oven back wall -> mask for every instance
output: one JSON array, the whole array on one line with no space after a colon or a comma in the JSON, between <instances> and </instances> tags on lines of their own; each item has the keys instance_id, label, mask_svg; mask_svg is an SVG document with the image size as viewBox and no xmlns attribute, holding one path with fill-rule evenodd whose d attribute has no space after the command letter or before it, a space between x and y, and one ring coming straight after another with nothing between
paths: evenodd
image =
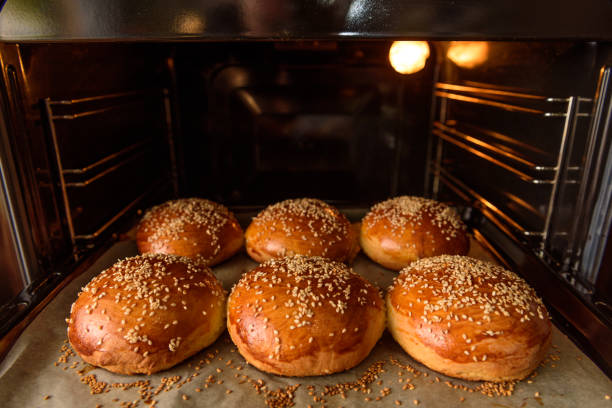
<instances>
[{"instance_id":1,"label":"oven back wall","mask_svg":"<svg viewBox=\"0 0 612 408\"><path fill-rule=\"evenodd\" d=\"M230 205L264 205L289 197L312 196L340 204L364 205L398 194L422 194L423 186L432 78L435 64L432 55L424 70L412 75L402 75L395 72L388 62L389 41L368 42L325 42L186 44L177 47L176 60L188 195L204 195Z\"/></svg>"}]
</instances>

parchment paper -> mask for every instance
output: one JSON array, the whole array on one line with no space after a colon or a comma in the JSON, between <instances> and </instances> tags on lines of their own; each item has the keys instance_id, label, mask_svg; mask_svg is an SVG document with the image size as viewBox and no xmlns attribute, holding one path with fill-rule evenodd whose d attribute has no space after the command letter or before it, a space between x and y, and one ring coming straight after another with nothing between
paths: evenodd
<instances>
[{"instance_id":1,"label":"parchment paper","mask_svg":"<svg viewBox=\"0 0 612 408\"><path fill-rule=\"evenodd\" d=\"M369 407L384 406L521 408L526 407L612 407L612 401L604 397L612 393L612 383L583 353L555 328L553 332L553 347L548 358L533 376L516 384L511 396L486 396L475 390L481 383L456 380L434 372L411 359L386 333L366 360L350 371L334 375L305 378L290 378L268 375L248 365L236 351L226 333L216 343L174 368L151 376L122 376L86 365L79 357L71 354L66 342L66 318L80 288L98 273L119 259L136 254L136 247L131 240L116 244L85 273L70 284L47 306L23 333L0 366L0 407L144 407L149 404L160 407L194 407L198 406L233 407L295 406L304 407ZM240 254L213 270L228 291L240 275L256 265L244 254ZM385 289L390 284L395 273L379 267L360 254L352 267L372 282ZM360 382L365 385L334 395L325 394L325 387L341 383ZM474 240L471 255L480 258L491 258ZM363 379L368 369L379 372L377 378ZM513 386L505 384L498 388L509 390Z\"/></svg>"}]
</instances>

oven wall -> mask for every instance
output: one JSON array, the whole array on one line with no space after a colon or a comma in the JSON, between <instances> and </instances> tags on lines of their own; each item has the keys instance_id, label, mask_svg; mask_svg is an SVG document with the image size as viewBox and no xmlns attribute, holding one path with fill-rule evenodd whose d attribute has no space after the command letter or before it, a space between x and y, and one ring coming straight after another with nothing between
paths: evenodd
<instances>
[{"instance_id":1,"label":"oven wall","mask_svg":"<svg viewBox=\"0 0 612 408\"><path fill-rule=\"evenodd\" d=\"M489 42L485 44L481 60L474 64L464 61L463 66L451 60L456 43L441 43L441 53L450 56L441 62L440 75L441 88L436 90L439 101L437 108L444 103L444 110L435 126L434 137L445 132L441 148L446 169L511 219L510 227L557 263L555 267L562 269L570 268L563 260L572 250L570 242L574 220L571 215L576 209L576 196L581 187L581 172L584 166L593 109L593 99L597 89L603 47L593 43L517 43ZM463 89L448 90L453 86L463 86ZM470 50L463 49L464 57Z\"/></svg>"},{"instance_id":2,"label":"oven wall","mask_svg":"<svg viewBox=\"0 0 612 408\"><path fill-rule=\"evenodd\" d=\"M388 63L389 41L347 42L304 42L285 43L184 44L177 47L176 57L187 183L186 194L207 196L232 206L260 206L291 197L314 196L342 205L362 207L398 194L422 194L423 187L434 55L425 69L413 75L400 75Z\"/></svg>"},{"instance_id":3,"label":"oven wall","mask_svg":"<svg viewBox=\"0 0 612 408\"><path fill-rule=\"evenodd\" d=\"M119 235L126 219L134 219L137 210L175 195L178 184L176 160L171 160L168 140L174 131L174 123L168 120L175 106L172 102L172 47L155 44L0 44L0 94L2 111L1 158L3 171L9 169L2 179L10 184L10 194L0 194L7 203L2 203L1 278L4 283L0 308L0 332L4 332L47 294L90 253ZM19 240L11 235L13 231L19 231ZM26 258L18 263L20 254ZM13 211L8 216L5 207Z\"/></svg>"}]
</instances>

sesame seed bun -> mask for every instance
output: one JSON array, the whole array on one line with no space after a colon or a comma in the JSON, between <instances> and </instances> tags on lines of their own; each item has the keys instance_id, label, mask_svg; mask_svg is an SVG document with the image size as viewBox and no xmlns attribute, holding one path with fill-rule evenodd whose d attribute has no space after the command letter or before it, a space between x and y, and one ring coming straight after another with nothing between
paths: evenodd
<instances>
[{"instance_id":1,"label":"sesame seed bun","mask_svg":"<svg viewBox=\"0 0 612 408\"><path fill-rule=\"evenodd\" d=\"M360 239L360 244L367 256L384 267L394 270L399 270L417 259L444 254L457 255L466 255L469 250L469 239L466 233L466 227L454 210L443 203L419 197L407 196L399 196L374 205L362 220Z\"/></svg>"},{"instance_id":2,"label":"sesame seed bun","mask_svg":"<svg viewBox=\"0 0 612 408\"><path fill-rule=\"evenodd\" d=\"M545 307L532 288L517 275L499 266L464 256L449 256L445 255L420 260L403 269L389 289L386 299L389 331L408 354L432 369L450 376L471 380L504 381L524 378L537 367L544 357L551 341L551 324Z\"/></svg>"},{"instance_id":3,"label":"sesame seed bun","mask_svg":"<svg viewBox=\"0 0 612 408\"><path fill-rule=\"evenodd\" d=\"M385 326L385 306L378 289L343 264L318 257L295 256L267 261L244 275L234 288L228 300L228 312L227 325L231 338L244 358L252 365L263 371L286 376L311 376L340 372L356 366L368 355L383 333Z\"/></svg>"},{"instance_id":4,"label":"sesame seed bun","mask_svg":"<svg viewBox=\"0 0 612 408\"><path fill-rule=\"evenodd\" d=\"M293 255L299 255L320 256L342 262L351 262L359 252L358 235L352 227L348 219L334 207L318 199L305 198L282 201L268 207L258 214L246 230L246 249L251 258L258 262L263 262L270 259Z\"/></svg>"},{"instance_id":5,"label":"sesame seed bun","mask_svg":"<svg viewBox=\"0 0 612 408\"><path fill-rule=\"evenodd\" d=\"M136 242L140 253L156 253L171 254L196 258L210 266L215 265L231 257L242 247L243 239L243 232L233 213L223 205L204 199L194 198L169 201L148 210L138 225L136 235Z\"/></svg>"},{"instance_id":6,"label":"sesame seed bun","mask_svg":"<svg viewBox=\"0 0 612 408\"><path fill-rule=\"evenodd\" d=\"M226 295L221 285L207 267L188 258L161 254L148 254L121 260L92 279L82 290L72 306L68 323L68 338L73 348L85 362L120 374L152 373L172 367L214 342L223 331L225 326Z\"/></svg>"}]
</instances>

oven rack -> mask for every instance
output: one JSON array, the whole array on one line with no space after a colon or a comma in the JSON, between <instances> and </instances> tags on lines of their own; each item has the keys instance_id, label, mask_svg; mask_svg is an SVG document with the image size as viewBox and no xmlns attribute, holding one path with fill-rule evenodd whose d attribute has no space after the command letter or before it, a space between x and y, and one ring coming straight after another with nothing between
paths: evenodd
<instances>
[{"instance_id":1,"label":"oven rack","mask_svg":"<svg viewBox=\"0 0 612 408\"><path fill-rule=\"evenodd\" d=\"M176 196L178 188L176 156L172 131L173 127L168 89L163 88L121 92L90 96L76 99L56 99L46 98L42 100L43 120L51 140L52 158L57 169L58 181L66 224L75 259L79 257L79 247L86 246L109 230L119 220L162 191L172 188ZM152 100L160 102L162 109L162 120L164 124L164 138L169 155L170 174L161 181L152 186L136 192L136 197L128 202L123 203L122 207L106 219L96 229L89 231L75 231L74 216L71 205L72 191L87 187L150 154L159 142L159 135L151 136L115 150L92 162L81 166L69 168L65 167L60 145L62 135L57 130L57 123L75 121L88 117L114 114L133 106L149 102Z\"/></svg>"},{"instance_id":2,"label":"oven rack","mask_svg":"<svg viewBox=\"0 0 612 408\"><path fill-rule=\"evenodd\" d=\"M552 234L568 234L561 231L553 231L552 222L562 186L579 184L581 167L571 160L574 147L574 137L579 121L590 116L592 99L578 96L562 97L549 97L477 84L463 85L437 82L433 91L433 119L431 128L432 142L428 159L428 168L431 192L437 198L443 185L471 205L479 209L483 215L504 232L529 243L542 259L546 256L548 243ZM516 219L518 214L501 208L498 202L471 185L470 181L454 174L451 162L447 161L445 153L449 147L459 151L469 160L482 160L513 178L529 185L540 186L546 202L541 229L528 228ZM514 136L511 132L507 133L470 122L463 118L456 118L450 103L478 105L491 109L506 118L528 116L532 118L530 123L542 123L562 120L561 133L553 136L559 142L556 151L544 151L537 146ZM518 196L513 204L519 207L530 200L522 200Z\"/></svg>"},{"instance_id":3,"label":"oven rack","mask_svg":"<svg viewBox=\"0 0 612 408\"><path fill-rule=\"evenodd\" d=\"M443 167L439 167L434 164L432 170L442 183L465 201L471 203L471 206L478 209L498 227L511 235L515 235L516 232L525 237L542 237L542 232L529 230L516 221L509 215L489 200L455 176L449 171Z\"/></svg>"},{"instance_id":4,"label":"oven rack","mask_svg":"<svg viewBox=\"0 0 612 408\"><path fill-rule=\"evenodd\" d=\"M445 142L453 145L471 154L487 161L506 170L525 182L532 184L555 184L554 173L558 170L558 166L549 166L536 163L520 154L509 149L503 149L480 138L474 135L463 132L440 122L436 121L433 125L432 133ZM566 170L576 173L580 168L576 166L568 166ZM568 183L577 183L576 178L567 180ZM528 173L537 173L537 177ZM500 155L502 159L495 157Z\"/></svg>"},{"instance_id":5,"label":"oven rack","mask_svg":"<svg viewBox=\"0 0 612 408\"><path fill-rule=\"evenodd\" d=\"M548 118L561 117L567 117L570 113L569 105L572 100L580 102L592 102L592 98L578 97L574 96L566 97L551 97L538 95L495 88L488 88L477 86L460 85L440 82L437 82L434 87L434 96L439 98L489 106L511 112L516 112L525 113ZM570 112L578 117L589 117L591 113L579 111L577 112Z\"/></svg>"}]
</instances>

